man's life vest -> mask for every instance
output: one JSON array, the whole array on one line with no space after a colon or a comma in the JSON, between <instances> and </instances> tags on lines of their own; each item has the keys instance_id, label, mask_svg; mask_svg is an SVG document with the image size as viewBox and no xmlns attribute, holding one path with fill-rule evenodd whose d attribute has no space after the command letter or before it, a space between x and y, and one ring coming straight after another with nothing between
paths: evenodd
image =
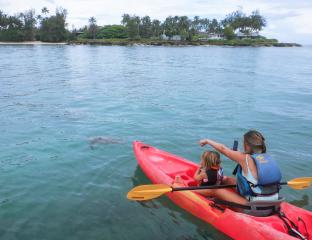
<instances>
[{"instance_id":1,"label":"man's life vest","mask_svg":"<svg viewBox=\"0 0 312 240\"><path fill-rule=\"evenodd\" d=\"M241 166L239 165L236 173L237 183L237 189L240 195L245 197L252 196L266 196L274 194L279 192L280 188L279 184L282 178L280 170L276 162L267 154L253 154L251 156L254 161L256 165L258 178L257 184L252 183L246 179L243 175Z\"/></svg>"}]
</instances>

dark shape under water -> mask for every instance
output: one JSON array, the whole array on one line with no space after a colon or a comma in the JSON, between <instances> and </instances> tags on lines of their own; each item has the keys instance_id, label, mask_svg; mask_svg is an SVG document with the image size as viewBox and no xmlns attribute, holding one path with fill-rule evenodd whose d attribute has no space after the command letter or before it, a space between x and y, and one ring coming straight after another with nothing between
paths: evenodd
<instances>
[{"instance_id":1,"label":"dark shape under water","mask_svg":"<svg viewBox=\"0 0 312 240\"><path fill-rule=\"evenodd\" d=\"M309 204L309 199L308 194L307 196L306 194L302 196L302 199L301 199L290 201L290 203L299 207L304 208L302 207L307 207Z\"/></svg>"},{"instance_id":2,"label":"dark shape under water","mask_svg":"<svg viewBox=\"0 0 312 240\"><path fill-rule=\"evenodd\" d=\"M91 149L94 149L94 145L98 145L115 144L123 144L124 142L123 140L106 136L94 136L96 137L91 137L87 140L89 140L89 144Z\"/></svg>"}]
</instances>

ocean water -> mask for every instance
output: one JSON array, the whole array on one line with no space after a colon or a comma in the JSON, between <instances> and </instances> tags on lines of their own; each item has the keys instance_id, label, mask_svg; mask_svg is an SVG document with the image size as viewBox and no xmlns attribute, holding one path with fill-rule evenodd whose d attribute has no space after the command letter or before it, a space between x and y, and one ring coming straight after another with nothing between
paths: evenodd
<instances>
[{"instance_id":1,"label":"ocean water","mask_svg":"<svg viewBox=\"0 0 312 240\"><path fill-rule=\"evenodd\" d=\"M150 183L138 166L132 151L132 141L140 140L159 148L197 162L203 149L197 145L200 138L211 138L232 147L234 137L241 141L244 132L252 128L262 132L266 139L269 152L276 158L282 170L284 180L311 175L312 155L312 47L293 48L171 47L146 47L142 46L126 47L84 46L3 46L0 51L0 239L17 240L54 239L228 239L223 234L174 205L165 196L143 204L128 201L125 196L133 186ZM312 211L312 189L296 191L286 186L281 190L288 202ZM223 157L223 166L229 175L235 164Z\"/></svg>"}]
</instances>

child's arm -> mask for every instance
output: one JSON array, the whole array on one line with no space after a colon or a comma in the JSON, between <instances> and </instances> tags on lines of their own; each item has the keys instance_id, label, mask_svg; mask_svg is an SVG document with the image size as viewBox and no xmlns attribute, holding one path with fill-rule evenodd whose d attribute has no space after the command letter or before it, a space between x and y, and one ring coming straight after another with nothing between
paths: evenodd
<instances>
[{"instance_id":1,"label":"child's arm","mask_svg":"<svg viewBox=\"0 0 312 240\"><path fill-rule=\"evenodd\" d=\"M245 160L245 154L241 152L237 151L233 151L233 150L229 148L224 145L209 139L202 139L204 140L200 140L199 144L202 146L206 145L207 144L211 146L217 150L219 152L226 156L230 159L240 164L243 164Z\"/></svg>"},{"instance_id":2,"label":"child's arm","mask_svg":"<svg viewBox=\"0 0 312 240\"><path fill-rule=\"evenodd\" d=\"M206 171L202 170L201 165L196 171L193 178L197 181L200 181L207 177L205 172Z\"/></svg>"}]
</instances>

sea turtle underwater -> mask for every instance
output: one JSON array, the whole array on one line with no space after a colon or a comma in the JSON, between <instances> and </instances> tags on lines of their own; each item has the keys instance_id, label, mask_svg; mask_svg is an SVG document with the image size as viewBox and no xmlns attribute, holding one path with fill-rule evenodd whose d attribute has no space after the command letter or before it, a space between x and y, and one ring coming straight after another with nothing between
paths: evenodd
<instances>
[{"instance_id":1,"label":"sea turtle underwater","mask_svg":"<svg viewBox=\"0 0 312 240\"><path fill-rule=\"evenodd\" d=\"M95 137L91 137L88 139L90 147L92 150L94 147L94 145L98 145L115 144L123 144L124 142L123 140L116 138L105 136L93 136Z\"/></svg>"}]
</instances>

